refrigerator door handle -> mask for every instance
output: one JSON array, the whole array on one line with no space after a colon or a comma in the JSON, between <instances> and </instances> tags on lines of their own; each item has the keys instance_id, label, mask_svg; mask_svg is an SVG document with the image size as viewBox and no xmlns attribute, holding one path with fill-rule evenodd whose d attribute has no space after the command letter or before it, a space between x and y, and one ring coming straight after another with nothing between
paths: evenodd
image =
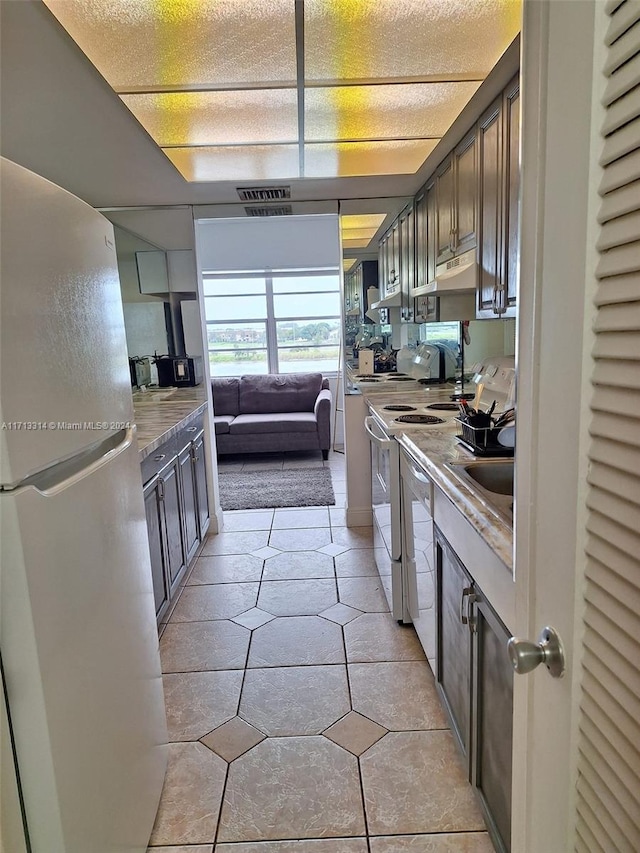
<instances>
[{"instance_id":1,"label":"refrigerator door handle","mask_svg":"<svg viewBox=\"0 0 640 853\"><path fill-rule=\"evenodd\" d=\"M68 460L56 464L47 469L27 478L14 487L0 487L0 496L4 494L14 497L22 493L27 489L34 488L44 496L52 497L71 487L103 466L109 463L130 447L134 441L136 427L132 426L121 430L83 453L77 455Z\"/></svg>"}]
</instances>

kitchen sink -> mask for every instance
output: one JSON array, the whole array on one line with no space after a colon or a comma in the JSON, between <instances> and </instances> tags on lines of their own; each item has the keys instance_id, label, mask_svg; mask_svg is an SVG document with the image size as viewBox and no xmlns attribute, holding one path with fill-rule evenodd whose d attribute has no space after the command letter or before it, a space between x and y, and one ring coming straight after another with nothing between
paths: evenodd
<instances>
[{"instance_id":1,"label":"kitchen sink","mask_svg":"<svg viewBox=\"0 0 640 853\"><path fill-rule=\"evenodd\" d=\"M513 524L514 463L512 459L506 460L488 460L468 462L453 462L446 465L448 469L481 497L485 504L509 524Z\"/></svg>"}]
</instances>

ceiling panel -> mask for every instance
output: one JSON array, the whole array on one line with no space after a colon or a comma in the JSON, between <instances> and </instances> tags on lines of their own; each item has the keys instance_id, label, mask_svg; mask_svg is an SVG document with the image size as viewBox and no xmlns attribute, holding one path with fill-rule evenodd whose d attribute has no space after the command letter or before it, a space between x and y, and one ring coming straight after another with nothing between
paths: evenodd
<instances>
[{"instance_id":1,"label":"ceiling panel","mask_svg":"<svg viewBox=\"0 0 640 853\"><path fill-rule=\"evenodd\" d=\"M116 91L144 91L168 88L186 89L199 87L216 88L238 85L249 86L259 83L293 83L296 78L294 3L288 0L131 0L43 0L104 77Z\"/></svg>"},{"instance_id":2,"label":"ceiling panel","mask_svg":"<svg viewBox=\"0 0 640 853\"><path fill-rule=\"evenodd\" d=\"M377 230L386 217L386 213L377 213L375 214L341 214L340 219L340 227L342 232L345 233L354 229L370 229Z\"/></svg>"},{"instance_id":3,"label":"ceiling panel","mask_svg":"<svg viewBox=\"0 0 640 853\"><path fill-rule=\"evenodd\" d=\"M520 30L521 0L380 0L305 0L305 76L308 81L369 80L457 75L478 79L484 78Z\"/></svg>"},{"instance_id":4,"label":"ceiling panel","mask_svg":"<svg viewBox=\"0 0 640 853\"><path fill-rule=\"evenodd\" d=\"M414 137L441 137L479 87L480 82L437 83L306 88L305 93L305 136L308 141L386 139Z\"/></svg>"},{"instance_id":5,"label":"ceiling panel","mask_svg":"<svg viewBox=\"0 0 640 853\"><path fill-rule=\"evenodd\" d=\"M396 174L411 174L417 171L439 140L397 141L384 141L328 144L320 143L305 144L305 176L318 178L327 177L387 175Z\"/></svg>"},{"instance_id":6,"label":"ceiling panel","mask_svg":"<svg viewBox=\"0 0 640 853\"><path fill-rule=\"evenodd\" d=\"M160 146L216 145L283 142L292 143L298 140L297 97L295 88L213 92L131 95L121 96L123 101L142 125Z\"/></svg>"},{"instance_id":7,"label":"ceiling panel","mask_svg":"<svg viewBox=\"0 0 640 853\"><path fill-rule=\"evenodd\" d=\"M299 177L299 153L297 145L246 146L174 148L162 149L186 180L194 182L252 180L252 181L290 179Z\"/></svg>"}]
</instances>

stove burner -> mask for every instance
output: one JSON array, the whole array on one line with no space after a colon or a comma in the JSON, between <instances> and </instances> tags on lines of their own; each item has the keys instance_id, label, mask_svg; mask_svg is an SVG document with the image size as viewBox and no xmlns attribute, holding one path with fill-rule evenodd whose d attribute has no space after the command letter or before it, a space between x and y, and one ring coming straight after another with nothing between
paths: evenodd
<instances>
[{"instance_id":1,"label":"stove burner","mask_svg":"<svg viewBox=\"0 0 640 853\"><path fill-rule=\"evenodd\" d=\"M404 375L399 374L397 375L388 375L388 381L414 381L411 377Z\"/></svg>"},{"instance_id":2,"label":"stove burner","mask_svg":"<svg viewBox=\"0 0 640 853\"><path fill-rule=\"evenodd\" d=\"M359 383L377 383L380 381L378 378L368 377L364 377L362 378L358 378Z\"/></svg>"},{"instance_id":3,"label":"stove burner","mask_svg":"<svg viewBox=\"0 0 640 853\"><path fill-rule=\"evenodd\" d=\"M357 379L374 378L375 378L373 374L357 374L356 377Z\"/></svg>"},{"instance_id":4,"label":"stove burner","mask_svg":"<svg viewBox=\"0 0 640 853\"><path fill-rule=\"evenodd\" d=\"M394 370L392 371L388 371L387 374L389 376L406 376L406 374Z\"/></svg>"},{"instance_id":5,"label":"stove burner","mask_svg":"<svg viewBox=\"0 0 640 853\"><path fill-rule=\"evenodd\" d=\"M416 407L408 405L389 405L382 408L387 411L416 411Z\"/></svg>"},{"instance_id":6,"label":"stove burner","mask_svg":"<svg viewBox=\"0 0 640 853\"><path fill-rule=\"evenodd\" d=\"M459 411L459 407L457 403L442 402L440 403L433 403L425 407L429 410L442 411Z\"/></svg>"},{"instance_id":7,"label":"stove burner","mask_svg":"<svg viewBox=\"0 0 640 853\"><path fill-rule=\"evenodd\" d=\"M435 425L445 423L442 419L434 416L417 414L412 414L408 415L402 415L396 418L395 421L401 423L409 423L425 425Z\"/></svg>"}]
</instances>

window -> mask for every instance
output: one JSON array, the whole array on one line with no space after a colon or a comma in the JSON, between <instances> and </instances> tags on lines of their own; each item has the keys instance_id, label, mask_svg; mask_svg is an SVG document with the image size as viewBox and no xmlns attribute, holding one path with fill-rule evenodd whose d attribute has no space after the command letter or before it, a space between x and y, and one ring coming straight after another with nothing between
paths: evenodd
<instances>
[{"instance_id":1,"label":"window","mask_svg":"<svg viewBox=\"0 0 640 853\"><path fill-rule=\"evenodd\" d=\"M338 370L341 328L339 270L304 270L300 271L264 271L253 273L204 275L204 296L210 365L212 376L319 371L327 374Z\"/></svg>"}]
</instances>

